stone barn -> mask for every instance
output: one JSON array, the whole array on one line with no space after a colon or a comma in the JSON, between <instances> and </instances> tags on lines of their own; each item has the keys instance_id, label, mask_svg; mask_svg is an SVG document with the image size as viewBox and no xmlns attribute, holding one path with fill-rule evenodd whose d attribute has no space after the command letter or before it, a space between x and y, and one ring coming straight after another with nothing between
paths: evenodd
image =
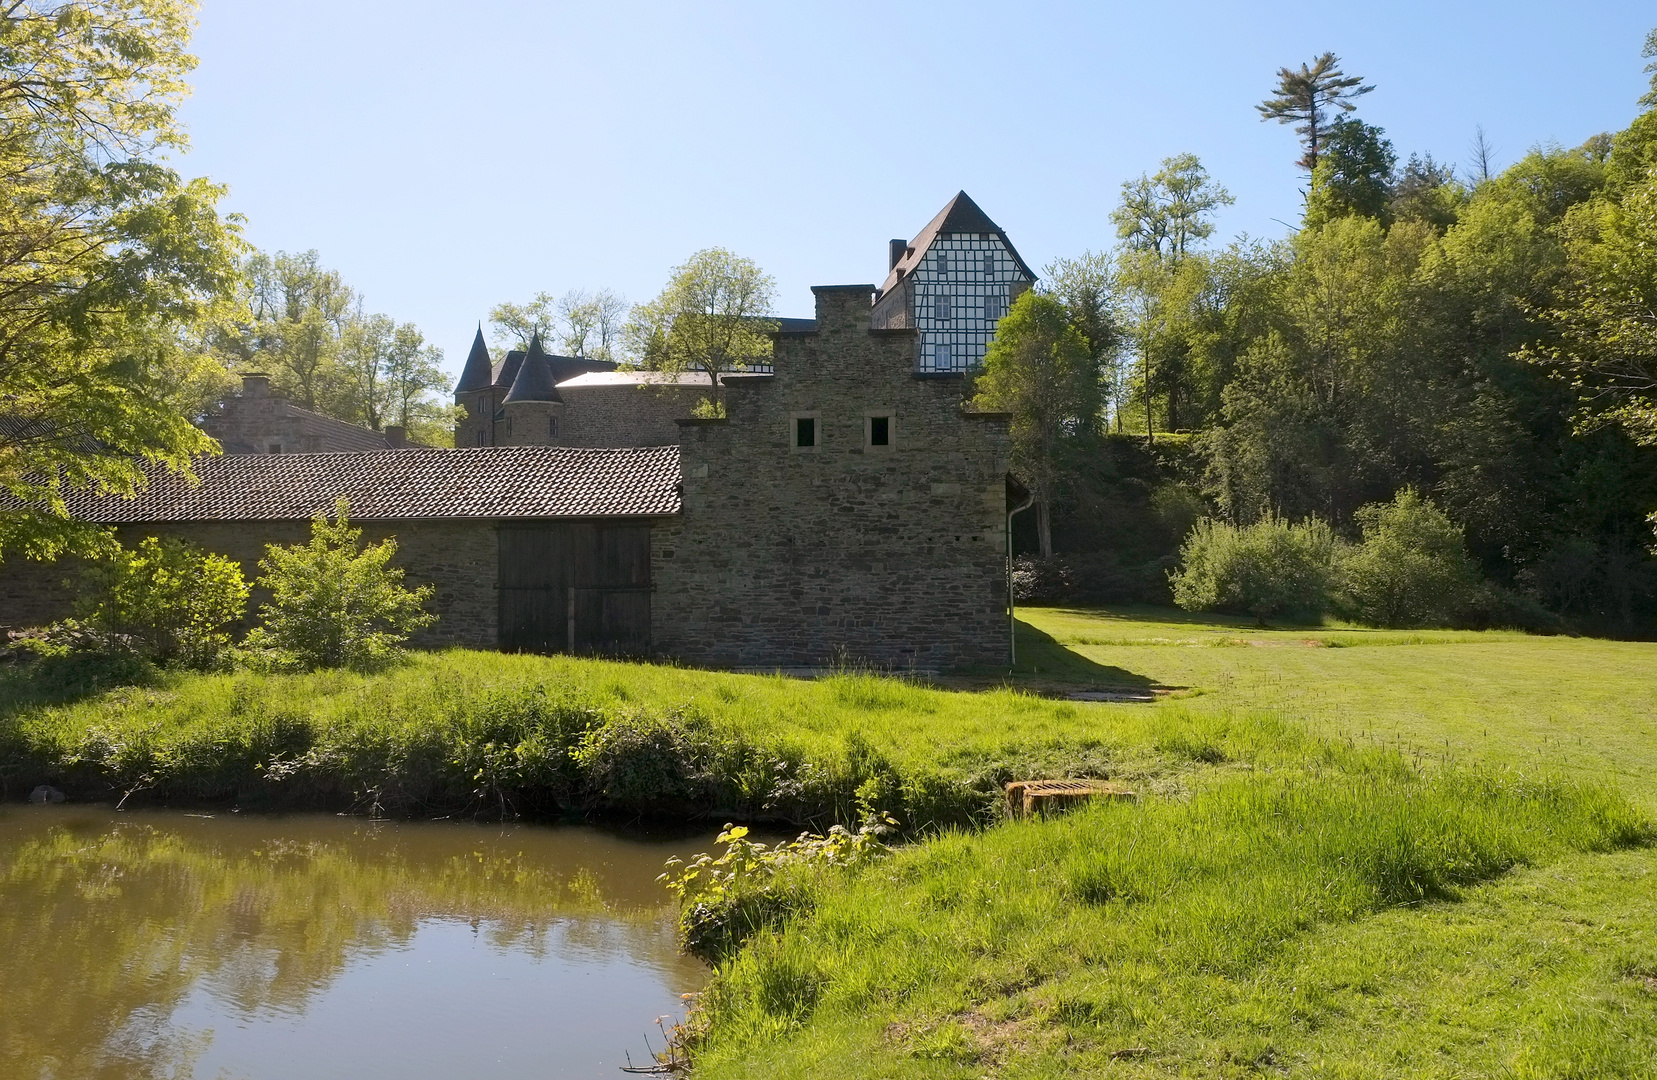
<instances>
[{"instance_id":1,"label":"stone barn","mask_svg":"<svg viewBox=\"0 0 1657 1080\"><path fill-rule=\"evenodd\" d=\"M162 473L135 500L71 498L77 516L117 526L126 535L166 532L240 560L251 576L265 544L301 541L312 516L344 497L370 537L396 535L409 583L434 585L437 622L423 640L532 651L601 652L738 668L815 667L842 661L921 670L1002 665L1008 656L1007 571L1010 493L1024 494L1009 474L1008 416L971 410L963 382L1000 315L1032 278L1002 232L962 193L911 243L894 242L888 284L816 287L814 319L781 320L768 366L721 377L722 418L692 419L692 408L712 387L529 349L494 362L479 335L455 394L464 412L454 449L403 449L341 454L262 454L201 460L199 487ZM0 625L24 625L62 614L61 573L13 561L0 566Z\"/></svg>"}]
</instances>

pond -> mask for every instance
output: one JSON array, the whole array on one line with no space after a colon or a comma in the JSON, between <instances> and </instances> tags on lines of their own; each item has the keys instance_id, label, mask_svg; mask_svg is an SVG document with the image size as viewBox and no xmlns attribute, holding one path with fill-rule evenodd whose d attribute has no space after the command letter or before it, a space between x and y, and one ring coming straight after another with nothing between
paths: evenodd
<instances>
[{"instance_id":1,"label":"pond","mask_svg":"<svg viewBox=\"0 0 1657 1080\"><path fill-rule=\"evenodd\" d=\"M711 849L712 833L668 838L614 833L591 827L382 822L322 815L249 816L62 806L0 806L0 1076L17 1080L277 1078L619 1077L625 1054L645 1065L645 1034L659 1048L658 1015L683 1016L682 995L701 988L707 969L676 949L671 900L655 879L667 857Z\"/></svg>"}]
</instances>

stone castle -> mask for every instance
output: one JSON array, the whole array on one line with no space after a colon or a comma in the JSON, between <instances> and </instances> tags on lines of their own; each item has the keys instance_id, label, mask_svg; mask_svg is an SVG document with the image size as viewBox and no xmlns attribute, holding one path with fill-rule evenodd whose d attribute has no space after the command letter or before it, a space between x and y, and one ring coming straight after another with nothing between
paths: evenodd
<instances>
[{"instance_id":1,"label":"stone castle","mask_svg":"<svg viewBox=\"0 0 1657 1080\"><path fill-rule=\"evenodd\" d=\"M1007 575L1009 515L1028 495L1009 472L1008 416L974 411L963 401L963 376L980 362L998 318L1035 279L1003 232L962 192L911 241L892 240L885 284L817 286L814 319L781 320L768 367L722 375L724 416L696 419L691 407L710 391L704 377L619 370L606 362L546 354L538 340L495 361L478 335L454 394L463 412L453 449L254 454L201 460L197 488L158 470L149 488L132 500L71 496L72 512L132 534L176 534L255 567L264 545L301 539L309 518L344 496L370 535L396 535L409 582L434 584L437 622L426 640L535 651L605 652L736 668L816 667L843 661L922 670L1005 665L1009 646ZM35 621L64 602L43 573L21 579L0 566L0 623Z\"/></svg>"}]
</instances>

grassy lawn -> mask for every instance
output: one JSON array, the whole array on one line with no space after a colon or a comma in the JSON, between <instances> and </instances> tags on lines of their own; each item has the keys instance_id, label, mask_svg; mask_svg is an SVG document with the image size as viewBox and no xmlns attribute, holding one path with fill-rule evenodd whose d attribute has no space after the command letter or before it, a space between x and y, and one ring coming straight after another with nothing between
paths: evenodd
<instances>
[{"instance_id":1,"label":"grassy lawn","mask_svg":"<svg viewBox=\"0 0 1657 1080\"><path fill-rule=\"evenodd\" d=\"M856 673L809 681L577 659L438 652L381 675L163 677L152 684L84 694L35 674L0 678L0 773L15 790L40 776L103 792L254 801L281 792L409 812L599 806L845 820L861 800L938 831L862 874L801 877L806 903L721 965L699 1011L700 1077L1191 1075L1657 1077L1657 858L1649 822L1657 813L1657 644L1492 633L1382 632L1340 627L1273 629L1164 611L1052 609L1024 610L1018 672L958 676L930 686ZM1113 776L1143 796L1045 821L994 823L995 792L1006 778L1060 774ZM1083 691L1114 691L1130 701L1067 700Z\"/></svg>"},{"instance_id":2,"label":"grassy lawn","mask_svg":"<svg viewBox=\"0 0 1657 1080\"><path fill-rule=\"evenodd\" d=\"M1383 631L1348 628L1257 629L1247 620L1189 616L1168 610L1028 608L1022 610L1020 669L1027 680L1059 679L1092 685L1172 688L1160 707L1213 715L1265 714L1301 723L1318 736L1368 745L1393 745L1418 754L1552 771L1618 784L1632 797L1657 809L1657 644L1538 636L1507 632Z\"/></svg>"}]
</instances>

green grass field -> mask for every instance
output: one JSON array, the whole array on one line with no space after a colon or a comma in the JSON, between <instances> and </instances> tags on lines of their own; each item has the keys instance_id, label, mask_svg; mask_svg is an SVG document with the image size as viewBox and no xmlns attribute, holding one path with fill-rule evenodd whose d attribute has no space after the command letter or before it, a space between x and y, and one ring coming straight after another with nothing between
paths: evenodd
<instances>
[{"instance_id":1,"label":"green grass field","mask_svg":"<svg viewBox=\"0 0 1657 1080\"><path fill-rule=\"evenodd\" d=\"M596 806L844 820L869 801L931 830L870 871L799 880L808 904L721 965L697 1015L699 1074L704 1077L1190 1075L1657 1077L1657 862L1650 822L1657 814L1657 645L1503 633L1387 632L1341 627L1274 629L1165 611L1024 610L1018 674L981 672L921 685L856 672L813 681L584 660L447 651L382 674L164 676L147 685L86 693L38 671L0 679L0 772L13 792L40 777L141 798L331 797L408 812ZM1006 778L1105 774L1134 786L1143 797L1041 822L997 822L991 810ZM1107 692L1136 701L1068 700L1077 692Z\"/></svg>"},{"instance_id":2,"label":"green grass field","mask_svg":"<svg viewBox=\"0 0 1657 1080\"><path fill-rule=\"evenodd\" d=\"M1076 719L1096 732L1148 731L1160 755L1216 762L1161 788L1165 797L934 840L850 881L816 879L813 911L754 941L719 973L701 1018L702 1077L1240 1076L1270 1074L1340 1077L1657 1077L1657 855L1649 847L1657 778L1657 645L1503 634L1378 632L1352 628L1272 630L1163 612L1025 611L1019 679L1053 693L1074 686L1154 692L1154 703L1088 705Z\"/></svg>"}]
</instances>

